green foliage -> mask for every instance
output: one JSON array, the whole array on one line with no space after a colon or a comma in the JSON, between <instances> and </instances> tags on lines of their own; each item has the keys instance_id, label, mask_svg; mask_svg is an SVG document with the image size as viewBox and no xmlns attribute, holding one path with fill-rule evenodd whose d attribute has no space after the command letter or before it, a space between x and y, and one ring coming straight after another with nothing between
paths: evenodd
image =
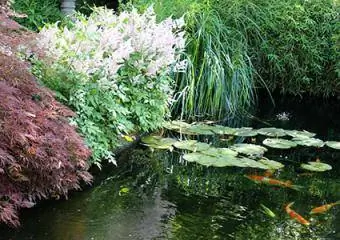
<instances>
[{"instance_id":1,"label":"green foliage","mask_svg":"<svg viewBox=\"0 0 340 240\"><path fill-rule=\"evenodd\" d=\"M26 14L28 18L16 18L15 20L19 23L31 30L36 31L40 30L46 23L53 23L62 20L63 16L59 9L60 1L58 0L16 0L10 5L16 12Z\"/></svg>"},{"instance_id":2,"label":"green foliage","mask_svg":"<svg viewBox=\"0 0 340 240\"><path fill-rule=\"evenodd\" d=\"M101 8L97 8L88 18L80 14L76 17L73 27L59 27L55 25L48 26L41 31L39 40L41 45L46 48L46 59L49 63L36 61L33 67L34 74L47 86L55 91L57 97L76 112L77 116L72 119L72 123L76 125L92 151L91 163L99 165L101 160L106 159L115 163L112 152L119 144L120 135L154 130L162 126L164 117L168 115L168 102L171 98L172 88L173 83L169 75L176 66L184 40L179 31L175 31L175 21L156 23L151 7L143 16L134 9L129 12L123 12L120 16L114 15L112 11ZM152 42L156 35L158 42ZM149 31L144 31L144 27Z\"/></svg>"},{"instance_id":3,"label":"green foliage","mask_svg":"<svg viewBox=\"0 0 340 240\"><path fill-rule=\"evenodd\" d=\"M238 31L247 39L248 53L257 72L271 90L278 89L286 93L301 94L306 93L314 95L325 95L336 94L339 90L339 54L338 48L339 44L338 36L339 32L339 5L337 1L329 0L304 1L298 0L281 1L277 0L235 0L231 1L219 0L214 0L212 6L220 13L225 24Z\"/></svg>"},{"instance_id":4,"label":"green foliage","mask_svg":"<svg viewBox=\"0 0 340 240\"><path fill-rule=\"evenodd\" d=\"M305 1L297 0L282 1L278 0L229 0L195 1L179 0L175 1L163 0L132 0L133 4L142 10L152 1L155 5L155 9L159 19L163 19L169 16L186 13L187 53L185 57L189 64L185 73L179 73L174 76L176 80L178 101L173 105L173 113L187 119L194 120L206 117L218 119L234 116L251 106L255 96L254 91L255 87L264 87L271 90L280 89L283 93L322 95L336 95L339 91L339 23L338 19L339 11L338 1L328 0Z\"/></svg>"}]
</instances>

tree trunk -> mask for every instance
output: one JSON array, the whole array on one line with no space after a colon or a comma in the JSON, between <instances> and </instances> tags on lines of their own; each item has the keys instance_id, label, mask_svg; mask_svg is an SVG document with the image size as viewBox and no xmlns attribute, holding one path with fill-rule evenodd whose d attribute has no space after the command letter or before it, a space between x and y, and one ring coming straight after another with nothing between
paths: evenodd
<instances>
[{"instance_id":1,"label":"tree trunk","mask_svg":"<svg viewBox=\"0 0 340 240\"><path fill-rule=\"evenodd\" d=\"M66 15L71 15L75 10L75 6L76 0L61 0L61 11ZM0 0L1 1L3 0Z\"/></svg>"}]
</instances>

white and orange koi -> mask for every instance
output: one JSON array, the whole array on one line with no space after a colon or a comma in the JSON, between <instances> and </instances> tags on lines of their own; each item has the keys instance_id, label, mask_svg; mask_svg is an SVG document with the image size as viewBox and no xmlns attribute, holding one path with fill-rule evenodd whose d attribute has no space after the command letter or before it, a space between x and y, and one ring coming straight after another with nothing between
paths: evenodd
<instances>
[{"instance_id":1,"label":"white and orange koi","mask_svg":"<svg viewBox=\"0 0 340 240\"><path fill-rule=\"evenodd\" d=\"M295 220L301 224L306 225L304 226L309 226L310 224L310 222L304 218L299 214L293 210L292 211L291 207L294 203L295 202L290 202L292 203L287 204L285 208L285 210L290 217L290 218Z\"/></svg>"}]
</instances>

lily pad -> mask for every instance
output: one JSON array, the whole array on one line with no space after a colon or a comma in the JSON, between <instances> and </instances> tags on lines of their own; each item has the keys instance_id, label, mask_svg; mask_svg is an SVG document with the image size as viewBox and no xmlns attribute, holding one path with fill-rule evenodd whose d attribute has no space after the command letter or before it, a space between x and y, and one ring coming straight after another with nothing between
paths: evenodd
<instances>
[{"instance_id":1,"label":"lily pad","mask_svg":"<svg viewBox=\"0 0 340 240\"><path fill-rule=\"evenodd\" d=\"M273 148L284 149L288 149L292 147L296 147L297 145L298 144L294 142L289 140L284 139L272 138L268 138L263 141L264 146L265 145Z\"/></svg>"},{"instance_id":2,"label":"lily pad","mask_svg":"<svg viewBox=\"0 0 340 240\"><path fill-rule=\"evenodd\" d=\"M193 125L186 129L188 133L194 133L200 135L212 135L215 133L211 130L215 127L208 125L203 124L199 124L197 125Z\"/></svg>"},{"instance_id":3,"label":"lily pad","mask_svg":"<svg viewBox=\"0 0 340 240\"><path fill-rule=\"evenodd\" d=\"M257 161L260 162L260 163L265 165L268 166L269 169L276 169L274 170L282 168L285 166L281 163L273 160L270 160L266 158L263 158Z\"/></svg>"},{"instance_id":4,"label":"lily pad","mask_svg":"<svg viewBox=\"0 0 340 240\"><path fill-rule=\"evenodd\" d=\"M193 153L184 154L183 157L183 158L189 162L195 162L205 166L225 167L228 166L234 166L233 163L236 159L235 157L230 155L225 157L221 157L221 156L218 157L205 155L205 154L200 152L197 152Z\"/></svg>"},{"instance_id":5,"label":"lily pad","mask_svg":"<svg viewBox=\"0 0 340 240\"><path fill-rule=\"evenodd\" d=\"M301 164L301 168L311 171L323 172L324 171L331 170L332 168L333 167L328 164L320 162L308 162L308 164Z\"/></svg>"},{"instance_id":6,"label":"lily pad","mask_svg":"<svg viewBox=\"0 0 340 240\"><path fill-rule=\"evenodd\" d=\"M238 153L237 152L232 150L228 148L218 148L210 147L210 148L202 152L203 153L206 155L219 157L220 155L221 157L228 156L237 156Z\"/></svg>"},{"instance_id":7,"label":"lily pad","mask_svg":"<svg viewBox=\"0 0 340 240\"><path fill-rule=\"evenodd\" d=\"M143 137L142 140L143 143L151 148L156 149L167 149L172 150L173 148L173 146L172 145L177 142L177 140L172 138L163 138L159 136L145 136L147 137Z\"/></svg>"},{"instance_id":8,"label":"lily pad","mask_svg":"<svg viewBox=\"0 0 340 240\"><path fill-rule=\"evenodd\" d=\"M213 129L212 130L214 133L222 135L233 135L236 131L236 129L234 128L227 127L219 125L215 125Z\"/></svg>"},{"instance_id":9,"label":"lily pad","mask_svg":"<svg viewBox=\"0 0 340 240\"><path fill-rule=\"evenodd\" d=\"M317 134L310 132L309 132L305 130L301 131L295 130L285 130L285 131L288 135L293 137L296 138L310 137L310 138L315 136Z\"/></svg>"},{"instance_id":10,"label":"lily pad","mask_svg":"<svg viewBox=\"0 0 340 240\"><path fill-rule=\"evenodd\" d=\"M262 135L273 137L280 137L285 136L287 135L284 129L278 128L260 128L262 129L258 129L257 132Z\"/></svg>"},{"instance_id":11,"label":"lily pad","mask_svg":"<svg viewBox=\"0 0 340 240\"><path fill-rule=\"evenodd\" d=\"M206 166L223 167L231 166L242 167L249 167L253 168L270 169L265 165L252 159L246 158L240 158L230 155L214 157L216 156L209 156L203 153L199 152L185 154L184 153L183 158L189 162L195 162L202 165Z\"/></svg>"},{"instance_id":12,"label":"lily pad","mask_svg":"<svg viewBox=\"0 0 340 240\"><path fill-rule=\"evenodd\" d=\"M262 164L262 163L249 158L243 157L242 158L238 158L238 162L235 163L235 166L242 167L258 168L263 169L268 169L270 168L266 165Z\"/></svg>"},{"instance_id":13,"label":"lily pad","mask_svg":"<svg viewBox=\"0 0 340 240\"><path fill-rule=\"evenodd\" d=\"M252 129L254 128L248 127L244 127L240 128L236 128L235 131L234 135L244 137L249 137L256 136L258 134L257 130Z\"/></svg>"},{"instance_id":14,"label":"lily pad","mask_svg":"<svg viewBox=\"0 0 340 240\"><path fill-rule=\"evenodd\" d=\"M192 151L194 152L199 151L204 151L210 148L210 145L206 143L197 142L196 140L186 140L184 141L179 141L175 143L174 144L175 147L181 149Z\"/></svg>"},{"instance_id":15,"label":"lily pad","mask_svg":"<svg viewBox=\"0 0 340 240\"><path fill-rule=\"evenodd\" d=\"M329 147L333 148L334 149L340 150L340 142L334 141L326 141L325 144Z\"/></svg>"},{"instance_id":16,"label":"lily pad","mask_svg":"<svg viewBox=\"0 0 340 240\"><path fill-rule=\"evenodd\" d=\"M310 146L317 147L323 147L325 143L321 140L316 138L306 137L300 137L298 138L293 138L292 141L293 141L299 145L306 146L312 147Z\"/></svg>"},{"instance_id":17,"label":"lily pad","mask_svg":"<svg viewBox=\"0 0 340 240\"><path fill-rule=\"evenodd\" d=\"M169 122L165 122L163 125L164 128L171 130L178 130L184 128L189 128L191 125L185 122L181 121L171 121Z\"/></svg>"},{"instance_id":18,"label":"lily pad","mask_svg":"<svg viewBox=\"0 0 340 240\"><path fill-rule=\"evenodd\" d=\"M239 153L245 154L248 155L263 155L267 150L265 147L253 144L239 143L241 144L235 144L231 146L230 145L230 150L231 149Z\"/></svg>"}]
</instances>

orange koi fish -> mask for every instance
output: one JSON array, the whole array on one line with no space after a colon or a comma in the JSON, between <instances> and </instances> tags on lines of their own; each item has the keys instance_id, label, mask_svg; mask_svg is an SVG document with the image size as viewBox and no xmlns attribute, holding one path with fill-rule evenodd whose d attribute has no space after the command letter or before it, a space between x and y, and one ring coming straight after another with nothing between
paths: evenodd
<instances>
[{"instance_id":1,"label":"orange koi fish","mask_svg":"<svg viewBox=\"0 0 340 240\"><path fill-rule=\"evenodd\" d=\"M290 218L295 220L300 223L306 226L309 226L310 224L311 223L296 212L290 208L294 203L295 202L290 202L292 203L287 204L285 208L285 210L290 217Z\"/></svg>"},{"instance_id":2,"label":"orange koi fish","mask_svg":"<svg viewBox=\"0 0 340 240\"><path fill-rule=\"evenodd\" d=\"M339 201L332 203L323 205L312 209L310 213L311 214L319 214L323 213L327 211L331 208L336 205L340 205L340 201Z\"/></svg>"},{"instance_id":3,"label":"orange koi fish","mask_svg":"<svg viewBox=\"0 0 340 240\"><path fill-rule=\"evenodd\" d=\"M290 188L296 190L301 190L302 187L297 185L293 185L291 181L283 181L272 178L266 177L267 176L251 175L246 175L247 178L254 181L254 182L268 184L268 185L272 185L281 187L285 187Z\"/></svg>"}]
</instances>

